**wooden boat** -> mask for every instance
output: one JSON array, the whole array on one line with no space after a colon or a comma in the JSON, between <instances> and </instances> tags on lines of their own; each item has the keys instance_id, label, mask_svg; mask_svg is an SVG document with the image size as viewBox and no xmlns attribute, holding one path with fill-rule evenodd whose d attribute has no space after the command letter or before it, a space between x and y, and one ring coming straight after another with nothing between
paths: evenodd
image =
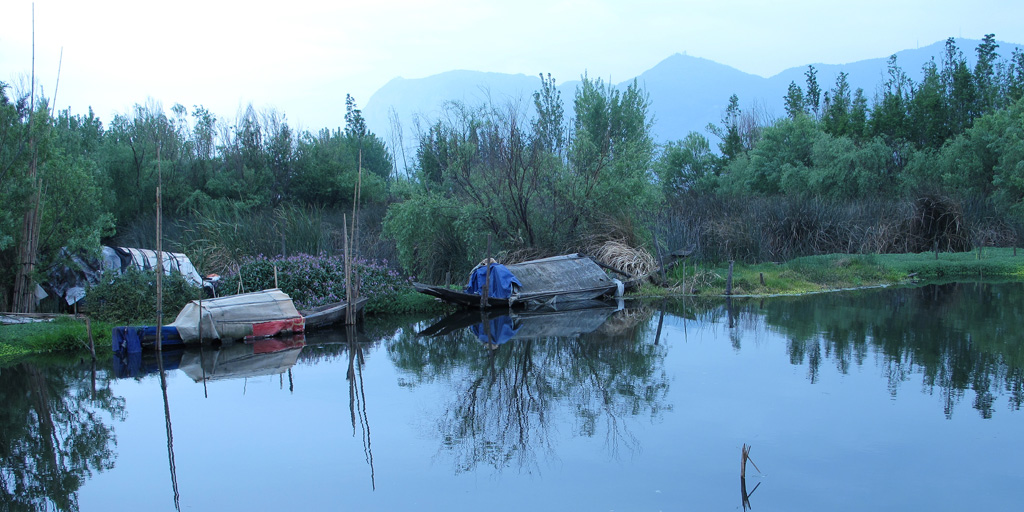
<instances>
[{"instance_id":1,"label":"wooden boat","mask_svg":"<svg viewBox=\"0 0 1024 512\"><path fill-rule=\"evenodd\" d=\"M303 311L296 310L291 298L279 289L261 291L193 301L186 304L173 323L159 329L163 345L184 344L217 340L226 341L263 338L304 332L308 328L312 329L324 327L344 320L348 304L341 302ZM140 351L142 346L155 343L157 335L157 326L126 326L114 328L112 335L112 347L114 351ZM361 309L368 299L362 298L356 302L355 308Z\"/></svg>"},{"instance_id":2,"label":"wooden boat","mask_svg":"<svg viewBox=\"0 0 1024 512\"><path fill-rule=\"evenodd\" d=\"M305 330L317 329L339 323L343 323L346 317L348 310L348 303L343 301L333 303L307 310L299 310L305 321ZM364 297L356 300L355 303L356 315L359 314L369 299Z\"/></svg>"},{"instance_id":3,"label":"wooden boat","mask_svg":"<svg viewBox=\"0 0 1024 512\"><path fill-rule=\"evenodd\" d=\"M609 276L602 267L589 257L578 254L570 254L504 266L491 264L492 268L506 269L518 280L518 285L512 284L511 288L495 294L490 293L485 304L485 308L522 306L530 308L566 302L594 299L607 295L621 296L625 290L635 285L637 280L628 277L623 281ZM417 291L433 296L450 303L465 307L481 307L481 294L475 291L473 285L483 267L478 267L471 276L470 285L462 291L454 290L446 287L414 283L414 287ZM495 285L492 280L490 289L494 291Z\"/></svg>"}]
</instances>

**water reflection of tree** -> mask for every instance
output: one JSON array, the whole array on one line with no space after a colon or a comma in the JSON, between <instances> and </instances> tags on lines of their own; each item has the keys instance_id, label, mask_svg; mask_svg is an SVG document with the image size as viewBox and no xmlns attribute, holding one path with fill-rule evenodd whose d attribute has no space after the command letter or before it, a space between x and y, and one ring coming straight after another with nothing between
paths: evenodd
<instances>
[{"instance_id":1,"label":"water reflection of tree","mask_svg":"<svg viewBox=\"0 0 1024 512\"><path fill-rule=\"evenodd\" d=\"M553 337L538 339L517 339L489 349L467 331L436 337L399 336L387 349L396 366L406 373L408 386L439 380L450 382L457 391L437 424L441 440L441 451L455 458L456 472L471 471L482 463L500 470L511 466L527 472L540 471L540 454L553 459L556 454L552 433L559 428L563 411L570 411L576 434L590 437L605 433L609 456L617 456L621 447L634 451L639 448L624 419L645 414L655 418L670 404L664 403L669 381L663 369L664 347L655 346L649 323L651 313L626 310L618 312L597 331L576 337Z\"/></svg>"},{"instance_id":2,"label":"water reflection of tree","mask_svg":"<svg viewBox=\"0 0 1024 512\"><path fill-rule=\"evenodd\" d=\"M48 364L41 362L21 362L0 369L0 483L0 500L3 510L78 510L77 490L94 472L112 468L116 457L114 450L115 441L113 429L104 422L101 412L110 413L114 418L124 419L124 399L113 396L105 376L94 383L88 365Z\"/></svg>"},{"instance_id":3,"label":"water reflection of tree","mask_svg":"<svg viewBox=\"0 0 1024 512\"><path fill-rule=\"evenodd\" d=\"M1019 284L952 283L912 288L878 290L804 297L769 301L762 311L746 304L745 309L749 314L763 315L768 326L787 336L791 363L808 365L810 380L817 381L820 363L830 359L841 373L846 373L853 365L860 366L871 352L881 354L880 366L887 379L890 393L895 396L901 384L921 373L924 387L942 392L945 414L949 417L968 389L974 392L973 407L987 418L992 416L996 395L1006 394L1010 409L1019 409L1024 398L1024 349L1017 334L1024 326L1024 310L1020 306L1024 297L1024 287Z\"/></svg>"}]
</instances>

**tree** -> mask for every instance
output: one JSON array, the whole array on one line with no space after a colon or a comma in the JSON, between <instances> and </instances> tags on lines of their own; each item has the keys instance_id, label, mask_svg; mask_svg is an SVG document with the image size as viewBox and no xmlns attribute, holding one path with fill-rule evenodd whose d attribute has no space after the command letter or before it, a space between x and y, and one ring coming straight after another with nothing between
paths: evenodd
<instances>
[{"instance_id":1,"label":"tree","mask_svg":"<svg viewBox=\"0 0 1024 512\"><path fill-rule=\"evenodd\" d=\"M783 118L765 129L761 138L749 155L749 160L740 165L730 165L722 179L723 190L732 195L758 194L763 195L777 195L782 193L809 194L808 172L813 168L813 149L816 142L822 137L827 136L813 119L806 116L799 116L795 119Z\"/></svg>"},{"instance_id":2,"label":"tree","mask_svg":"<svg viewBox=\"0 0 1024 512\"><path fill-rule=\"evenodd\" d=\"M537 116L533 122L533 131L543 150L547 152L560 157L565 145L565 131L563 107L559 90L555 86L555 82L550 73L546 77L541 73L541 88L533 93L534 104Z\"/></svg>"},{"instance_id":3,"label":"tree","mask_svg":"<svg viewBox=\"0 0 1024 512\"><path fill-rule=\"evenodd\" d=\"M853 138L855 142L861 142L868 134L868 106L866 97L864 95L863 89L857 88L854 93L849 114L849 135Z\"/></svg>"},{"instance_id":4,"label":"tree","mask_svg":"<svg viewBox=\"0 0 1024 512\"><path fill-rule=\"evenodd\" d=\"M820 106L821 91L816 76L817 72L813 65L809 65L808 69L805 73L806 81L806 92L804 96L806 104L815 119L820 119Z\"/></svg>"},{"instance_id":5,"label":"tree","mask_svg":"<svg viewBox=\"0 0 1024 512\"><path fill-rule=\"evenodd\" d=\"M788 117L794 119L799 115L806 115L806 108L804 95L802 90L795 82L791 82L788 87L787 95L784 97L785 105L785 109Z\"/></svg>"},{"instance_id":6,"label":"tree","mask_svg":"<svg viewBox=\"0 0 1024 512\"><path fill-rule=\"evenodd\" d=\"M352 195L358 176L359 140L346 134L340 129L331 130L323 129L316 134L305 132L300 135L295 151L294 172L289 188L292 199L308 205L319 205L335 207L351 207ZM385 178L390 175L391 163L382 143L371 132L364 140L363 161L365 173L363 177L361 195L368 202L383 201L387 191Z\"/></svg>"},{"instance_id":7,"label":"tree","mask_svg":"<svg viewBox=\"0 0 1024 512\"><path fill-rule=\"evenodd\" d=\"M977 93L974 78L961 52L957 47L953 38L948 38L946 44L941 77L949 110L949 123L953 134L960 134L970 127L976 112Z\"/></svg>"},{"instance_id":8,"label":"tree","mask_svg":"<svg viewBox=\"0 0 1024 512\"><path fill-rule=\"evenodd\" d=\"M708 140L702 135L696 132L691 132L684 139L666 144L656 164L657 171L664 193L667 197L689 191L711 191L714 187L714 180L718 166L718 158L712 151Z\"/></svg>"},{"instance_id":9,"label":"tree","mask_svg":"<svg viewBox=\"0 0 1024 512\"><path fill-rule=\"evenodd\" d=\"M744 151L744 146L740 131L740 123L742 112L738 103L738 96L734 94L729 97L729 102L718 127L710 123L707 128L710 132L717 136L720 140L718 148L723 157L721 163L722 165L726 165L733 160Z\"/></svg>"},{"instance_id":10,"label":"tree","mask_svg":"<svg viewBox=\"0 0 1024 512\"><path fill-rule=\"evenodd\" d=\"M912 98L909 107L909 126L907 130L907 139L915 143L918 148L940 148L951 135L951 126L949 122L949 106L946 99L941 77L934 62L929 62L924 65L923 72L923 78Z\"/></svg>"},{"instance_id":11,"label":"tree","mask_svg":"<svg viewBox=\"0 0 1024 512\"><path fill-rule=\"evenodd\" d=\"M361 110L357 108L354 98L350 94L346 94L346 113L344 118L346 122L345 131L346 136L357 138L361 138L367 134L367 129L365 121L362 115Z\"/></svg>"},{"instance_id":12,"label":"tree","mask_svg":"<svg viewBox=\"0 0 1024 512\"><path fill-rule=\"evenodd\" d=\"M898 64L896 55L892 55L888 60L887 71L888 76L882 88L881 97L876 99L872 107L869 125L873 135L882 137L888 143L894 145L910 138L910 125L909 118L910 104L913 93L913 83Z\"/></svg>"},{"instance_id":13,"label":"tree","mask_svg":"<svg viewBox=\"0 0 1024 512\"><path fill-rule=\"evenodd\" d=\"M563 200L574 207L569 217L572 235L584 219L595 220L600 215L623 219L635 219L638 214L659 201L654 184L652 168L654 146L650 131L652 123L649 112L650 105L648 96L635 81L622 92L598 79L592 80L584 76L576 91L574 103L574 129L569 152L569 173L560 188Z\"/></svg>"},{"instance_id":14,"label":"tree","mask_svg":"<svg viewBox=\"0 0 1024 512\"><path fill-rule=\"evenodd\" d=\"M1024 96L1024 52L1019 47L1014 49L1009 63L1006 69L1005 80L1006 100L1011 105Z\"/></svg>"},{"instance_id":15,"label":"tree","mask_svg":"<svg viewBox=\"0 0 1024 512\"><path fill-rule=\"evenodd\" d=\"M999 85L996 73L996 60L998 56L996 52L999 45L994 40L994 34L987 34L977 48L977 60L974 71L974 79L977 98L977 103L974 109L974 116L979 116L992 111L997 105L999 101Z\"/></svg>"},{"instance_id":16,"label":"tree","mask_svg":"<svg viewBox=\"0 0 1024 512\"><path fill-rule=\"evenodd\" d=\"M850 135L851 129L850 116L851 98L846 72L840 72L837 77L835 86L826 97L826 105L822 120L824 129L828 133L834 136L841 136Z\"/></svg>"}]
</instances>

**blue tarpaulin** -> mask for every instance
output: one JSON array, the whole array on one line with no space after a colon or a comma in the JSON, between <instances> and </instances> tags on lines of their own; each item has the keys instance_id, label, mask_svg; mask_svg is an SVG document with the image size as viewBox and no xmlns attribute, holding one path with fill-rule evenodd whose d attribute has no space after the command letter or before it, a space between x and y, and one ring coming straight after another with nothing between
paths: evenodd
<instances>
[{"instance_id":1,"label":"blue tarpaulin","mask_svg":"<svg viewBox=\"0 0 1024 512\"><path fill-rule=\"evenodd\" d=\"M505 299L510 297L513 291L513 285L520 287L522 286L518 279L503 264L492 263L490 266L490 284L488 294L490 298ZM465 293L480 294L486 280L487 266L480 266L474 270L470 277L469 283L465 289Z\"/></svg>"},{"instance_id":2,"label":"blue tarpaulin","mask_svg":"<svg viewBox=\"0 0 1024 512\"><path fill-rule=\"evenodd\" d=\"M154 343L156 336L157 328L154 326L119 326L112 329L112 350L115 352L141 353L144 339L149 343ZM183 343L176 328L169 326L165 326L161 328L162 344L171 345Z\"/></svg>"},{"instance_id":3,"label":"blue tarpaulin","mask_svg":"<svg viewBox=\"0 0 1024 512\"><path fill-rule=\"evenodd\" d=\"M112 349L115 353L123 351L130 354L142 352L141 341L138 328L129 326L115 327L112 331Z\"/></svg>"}]
</instances>

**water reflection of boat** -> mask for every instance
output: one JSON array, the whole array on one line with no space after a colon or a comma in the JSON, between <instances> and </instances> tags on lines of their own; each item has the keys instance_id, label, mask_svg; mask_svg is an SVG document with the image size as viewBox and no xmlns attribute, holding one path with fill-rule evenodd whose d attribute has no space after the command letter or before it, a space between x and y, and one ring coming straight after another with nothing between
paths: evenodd
<instances>
[{"instance_id":1,"label":"water reflection of boat","mask_svg":"<svg viewBox=\"0 0 1024 512\"><path fill-rule=\"evenodd\" d=\"M196 382L274 375L286 372L296 363L298 356L305 345L305 335L297 334L286 338L271 338L227 343L214 347L189 346L166 349L159 353L115 353L114 364L115 375L119 377L138 377L158 372L159 365L167 370L180 369Z\"/></svg>"},{"instance_id":2,"label":"water reflection of boat","mask_svg":"<svg viewBox=\"0 0 1024 512\"><path fill-rule=\"evenodd\" d=\"M582 301L573 303L573 307L556 309L516 310L496 311L492 310L476 311L460 311L448 316L420 332L420 336L440 336L468 328L483 342L492 345L499 345L508 341L518 339L531 339L555 337L575 337L597 331L618 311L622 310L621 306L599 301Z\"/></svg>"},{"instance_id":3,"label":"water reflection of boat","mask_svg":"<svg viewBox=\"0 0 1024 512\"><path fill-rule=\"evenodd\" d=\"M196 382L234 379L282 374L288 371L295 363L305 344L304 335L296 335L288 339L274 338L264 339L241 343L236 342L202 350L189 349L184 352L178 368Z\"/></svg>"}]
</instances>

